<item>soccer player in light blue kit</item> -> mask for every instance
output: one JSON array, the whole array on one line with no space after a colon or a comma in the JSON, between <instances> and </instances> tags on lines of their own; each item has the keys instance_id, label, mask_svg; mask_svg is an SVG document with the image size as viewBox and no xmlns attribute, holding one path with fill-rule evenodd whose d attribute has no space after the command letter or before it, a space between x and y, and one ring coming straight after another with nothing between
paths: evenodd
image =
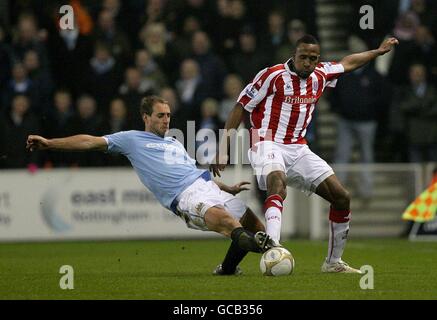
<instances>
[{"instance_id":1,"label":"soccer player in light blue kit","mask_svg":"<svg viewBox=\"0 0 437 320\"><path fill-rule=\"evenodd\" d=\"M35 135L29 135L26 148L31 151L47 149L65 151L89 151L94 150L122 154L128 158L142 183L150 190L164 207L172 211L184 220L188 227L206 231L214 231L231 238L232 242L223 262L214 270L215 275L238 274L242 271L237 266L248 252L264 252L275 245L264 231L264 226L252 211L239 199L234 196L244 189L244 182L231 187L219 182L212 181L209 171L197 168L193 159L188 154L181 143L172 137L165 136L169 129L170 117L170 107L166 101L156 96L148 96L143 99L141 105L141 113L145 126L145 131L126 131L100 137L85 135L77 135L63 138L49 139Z\"/></svg>"}]
</instances>

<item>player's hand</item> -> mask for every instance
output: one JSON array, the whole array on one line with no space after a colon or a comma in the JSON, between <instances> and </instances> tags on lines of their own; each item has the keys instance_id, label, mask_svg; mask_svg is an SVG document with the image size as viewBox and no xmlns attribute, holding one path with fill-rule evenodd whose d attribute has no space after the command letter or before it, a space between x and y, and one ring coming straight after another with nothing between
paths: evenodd
<instances>
[{"instance_id":1,"label":"player's hand","mask_svg":"<svg viewBox=\"0 0 437 320\"><path fill-rule=\"evenodd\" d=\"M230 194L235 195L241 192L242 191L249 190L249 188L243 186L251 184L249 183L251 182L244 181L230 187L228 191L228 193L232 193Z\"/></svg>"},{"instance_id":2,"label":"player's hand","mask_svg":"<svg viewBox=\"0 0 437 320\"><path fill-rule=\"evenodd\" d=\"M392 37L391 37L389 38L388 38L383 41L378 49L378 50L381 56L382 55L392 50L394 46L399 44L399 42L396 38Z\"/></svg>"},{"instance_id":3,"label":"player's hand","mask_svg":"<svg viewBox=\"0 0 437 320\"><path fill-rule=\"evenodd\" d=\"M40 136L36 135L29 135L27 141L26 145L26 149L32 151L39 150L43 150L48 149L49 145L48 140Z\"/></svg>"},{"instance_id":4,"label":"player's hand","mask_svg":"<svg viewBox=\"0 0 437 320\"><path fill-rule=\"evenodd\" d=\"M219 176L217 177L221 177L220 171L223 171L227 165L228 157L227 155L223 155L217 154L215 159L215 163L214 164L210 164L209 170L212 172L214 177Z\"/></svg>"}]
</instances>

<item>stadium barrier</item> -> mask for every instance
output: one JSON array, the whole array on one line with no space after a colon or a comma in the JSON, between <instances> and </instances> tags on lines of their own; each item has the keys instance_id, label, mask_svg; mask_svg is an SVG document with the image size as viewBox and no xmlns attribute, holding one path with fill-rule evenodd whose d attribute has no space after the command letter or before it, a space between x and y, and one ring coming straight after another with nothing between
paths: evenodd
<instances>
[{"instance_id":1,"label":"stadium barrier","mask_svg":"<svg viewBox=\"0 0 437 320\"><path fill-rule=\"evenodd\" d=\"M204 232L188 229L182 220L160 205L150 192L143 187L133 170L129 168L91 169L62 169L42 170L32 173L25 170L0 170L0 241L31 241L100 239L105 240L116 239L208 238L220 236L212 232ZM401 219L402 213L411 201L426 187L433 167L416 164L375 164L371 165L351 164L334 166L335 172L348 171L348 178L345 184L352 195L352 218L351 237L397 237L405 235L411 225ZM330 204L316 196L308 197L298 190L288 188L288 194L284 204L281 238L297 237L319 240L326 239L328 235L327 216ZM263 221L261 197L257 190L256 180L250 166L235 165L229 166L222 174L221 181L231 185L241 181L248 181L252 183L249 191L242 192L239 196ZM360 181L360 174L364 168L374 174L374 190L372 198L363 200L355 192ZM431 227L437 226L437 221L432 221L427 225L433 234Z\"/></svg>"},{"instance_id":2,"label":"stadium barrier","mask_svg":"<svg viewBox=\"0 0 437 320\"><path fill-rule=\"evenodd\" d=\"M162 207L154 197L141 183L131 168L113 168L111 169L64 169L40 170L33 174L25 170L8 170L0 171L0 241L28 241L102 239L178 238L202 238L220 236L212 232L203 232L187 228L182 220L170 211ZM229 183L236 184L235 177L252 182L252 171L248 168L235 174L234 169L230 168L224 174L223 179ZM253 189L240 195L255 211L259 213L260 205L257 197L251 193L257 192Z\"/></svg>"}]
</instances>

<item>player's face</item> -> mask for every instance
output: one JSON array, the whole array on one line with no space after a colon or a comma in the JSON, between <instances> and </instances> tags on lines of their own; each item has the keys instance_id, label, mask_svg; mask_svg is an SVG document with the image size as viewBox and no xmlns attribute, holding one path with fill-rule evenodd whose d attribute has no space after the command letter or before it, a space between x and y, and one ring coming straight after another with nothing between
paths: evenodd
<instances>
[{"instance_id":1,"label":"player's face","mask_svg":"<svg viewBox=\"0 0 437 320\"><path fill-rule=\"evenodd\" d=\"M295 70L299 77L306 79L314 70L319 62L320 54L320 46L316 44L306 44L302 43L296 48L296 52L293 58Z\"/></svg>"},{"instance_id":2,"label":"player's face","mask_svg":"<svg viewBox=\"0 0 437 320\"><path fill-rule=\"evenodd\" d=\"M164 137L166 133L169 129L170 119L171 114L170 113L170 108L168 104L160 103L155 103L153 107L153 111L152 115L148 116L148 115L145 116L146 130L154 133L161 137Z\"/></svg>"}]
</instances>

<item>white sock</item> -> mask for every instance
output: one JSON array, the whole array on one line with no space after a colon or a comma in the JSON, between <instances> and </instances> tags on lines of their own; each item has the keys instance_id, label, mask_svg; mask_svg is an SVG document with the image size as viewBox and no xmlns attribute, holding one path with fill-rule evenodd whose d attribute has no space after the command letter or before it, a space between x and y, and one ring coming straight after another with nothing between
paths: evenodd
<instances>
[{"instance_id":1,"label":"white sock","mask_svg":"<svg viewBox=\"0 0 437 320\"><path fill-rule=\"evenodd\" d=\"M349 231L349 222L341 223L337 223L329 220L329 232L328 255L326 261L329 263L333 263L338 262L341 258L346 244L348 231Z\"/></svg>"},{"instance_id":2,"label":"white sock","mask_svg":"<svg viewBox=\"0 0 437 320\"><path fill-rule=\"evenodd\" d=\"M266 210L265 214L266 224L266 233L274 240L279 243L281 230L281 212L278 208L274 207L271 207Z\"/></svg>"}]
</instances>

